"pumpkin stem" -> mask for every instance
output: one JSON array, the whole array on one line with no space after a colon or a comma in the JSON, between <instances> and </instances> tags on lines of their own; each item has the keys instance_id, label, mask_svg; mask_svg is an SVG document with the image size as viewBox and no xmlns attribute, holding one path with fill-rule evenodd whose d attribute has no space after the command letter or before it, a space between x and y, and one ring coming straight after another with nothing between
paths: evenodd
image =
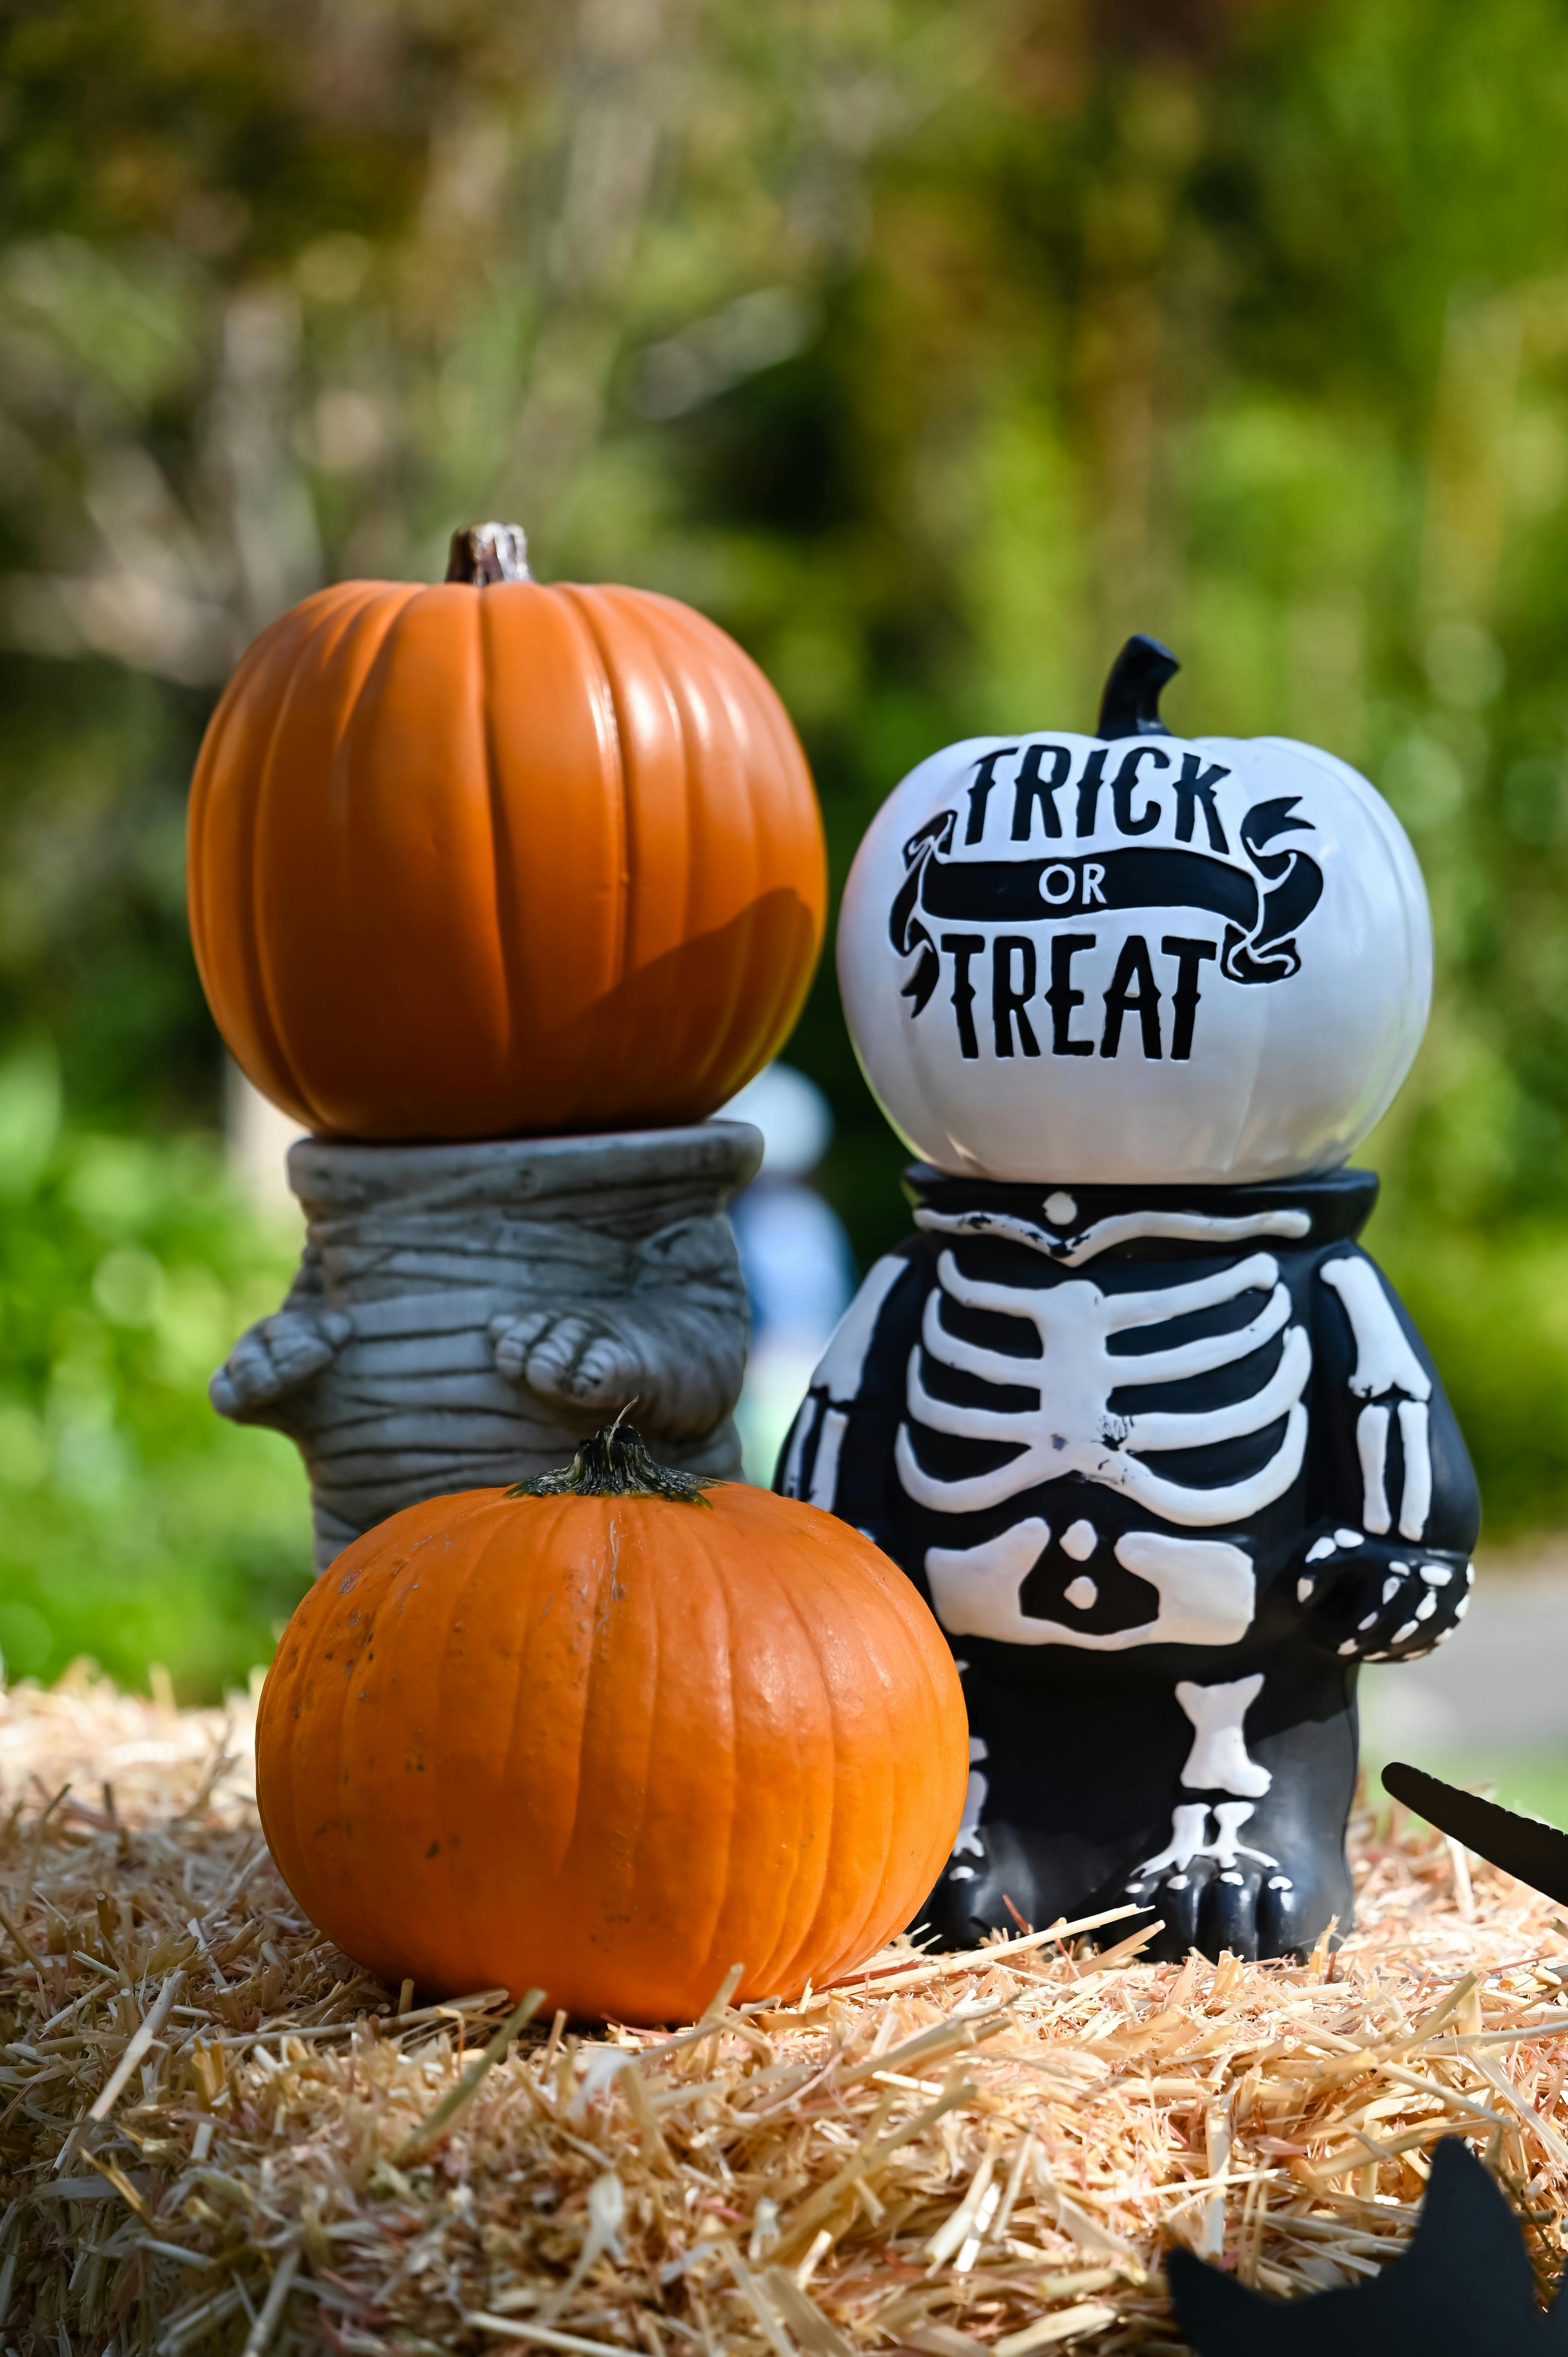
<instances>
[{"instance_id":1,"label":"pumpkin stem","mask_svg":"<svg viewBox=\"0 0 1568 2357\"><path fill-rule=\"evenodd\" d=\"M1138 736L1169 736L1169 732L1159 716L1158 702L1163 688L1181 667L1176 658L1159 641L1141 632L1128 639L1113 662L1105 685L1096 732L1102 740Z\"/></svg>"},{"instance_id":2,"label":"pumpkin stem","mask_svg":"<svg viewBox=\"0 0 1568 2357\"><path fill-rule=\"evenodd\" d=\"M624 1423L625 1408L616 1420L582 1443L569 1466L521 1480L504 1492L508 1498L563 1494L618 1497L645 1496L706 1506L710 1502L703 1493L713 1481L660 1466L652 1458L636 1429Z\"/></svg>"},{"instance_id":3,"label":"pumpkin stem","mask_svg":"<svg viewBox=\"0 0 1568 2357\"><path fill-rule=\"evenodd\" d=\"M492 522L461 529L452 534L446 581L467 583L482 588L506 581L531 581L524 531L517 526Z\"/></svg>"}]
</instances>

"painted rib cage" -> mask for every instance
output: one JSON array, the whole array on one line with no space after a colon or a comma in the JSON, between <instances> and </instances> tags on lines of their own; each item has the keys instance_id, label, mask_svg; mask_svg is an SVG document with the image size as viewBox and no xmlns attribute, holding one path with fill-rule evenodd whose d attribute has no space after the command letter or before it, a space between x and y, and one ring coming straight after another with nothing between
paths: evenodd
<instances>
[{"instance_id":1,"label":"painted rib cage","mask_svg":"<svg viewBox=\"0 0 1568 2357\"><path fill-rule=\"evenodd\" d=\"M1083 1277L1037 1286L982 1281L964 1275L951 1252L943 1252L924 1312L920 1345L909 1354L907 1391L909 1423L900 1426L897 1447L898 1476L908 1497L930 1510L957 1513L1000 1506L1040 1484L1072 1473L1116 1491L1170 1523L1200 1529L1240 1520L1279 1499L1298 1477L1306 1444L1308 1417L1303 1396L1312 1368L1312 1347L1304 1328L1291 1323L1291 1299L1273 1254L1255 1253L1230 1267L1155 1291L1108 1294ZM1112 1394L1206 1376L1239 1364L1283 1333L1276 1361L1254 1392L1230 1405L1189 1411L1112 1412ZM1263 1463L1244 1478L1209 1488L1173 1480L1143 1460L1262 1435L1283 1418L1284 1434ZM1245 1323L1227 1331L1133 1352L1112 1352L1112 1336L1166 1326L1251 1294L1262 1295L1262 1305ZM948 1480L927 1470L916 1454L910 1426L964 1440L1015 1445L1016 1453L1002 1465ZM979 1345L952 1331L943 1313L948 1300L962 1308L1026 1320L1038 1338L1038 1356L1021 1357ZM992 1386L1035 1391L1035 1404L1022 1408L959 1404L933 1394L921 1364L922 1351L930 1361Z\"/></svg>"}]
</instances>

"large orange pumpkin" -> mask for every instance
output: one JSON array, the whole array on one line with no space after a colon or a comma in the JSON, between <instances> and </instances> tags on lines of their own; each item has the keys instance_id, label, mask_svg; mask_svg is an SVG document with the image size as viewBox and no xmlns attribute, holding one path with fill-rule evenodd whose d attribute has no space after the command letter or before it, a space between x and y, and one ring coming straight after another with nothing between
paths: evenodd
<instances>
[{"instance_id":1,"label":"large orange pumpkin","mask_svg":"<svg viewBox=\"0 0 1568 2357\"><path fill-rule=\"evenodd\" d=\"M967 1717L955 1665L935 1620L908 1579L861 1534L817 1509L738 1483L706 1485L657 1468L623 1426L584 1446L570 1472L517 1491L478 1490L409 1507L346 1548L294 1613L263 1689L257 1727L257 1792L267 1840L293 1895L347 1953L395 1986L406 1975L433 1992L538 1986L574 2016L650 2023L693 2018L737 1962L740 1998L794 1995L857 1964L909 1918L936 1880L959 1827L968 1773Z\"/></svg>"},{"instance_id":2,"label":"large orange pumpkin","mask_svg":"<svg viewBox=\"0 0 1568 2357\"><path fill-rule=\"evenodd\" d=\"M673 598L626 587L534 584L511 528L489 526L455 537L453 571L440 587L354 580L310 596L261 636L240 662L210 722L195 772L188 822L188 908L197 961L212 1011L234 1057L261 1091L317 1134L378 1139L536 1135L684 1122L706 1117L778 1050L799 1012L823 937L826 867L811 773L780 702L758 669L725 632Z\"/></svg>"}]
</instances>

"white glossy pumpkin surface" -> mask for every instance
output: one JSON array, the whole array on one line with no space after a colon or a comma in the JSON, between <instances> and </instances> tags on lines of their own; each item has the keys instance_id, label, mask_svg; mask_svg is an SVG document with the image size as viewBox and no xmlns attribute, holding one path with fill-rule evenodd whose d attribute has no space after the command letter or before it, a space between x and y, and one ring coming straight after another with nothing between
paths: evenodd
<instances>
[{"instance_id":1,"label":"white glossy pumpkin surface","mask_svg":"<svg viewBox=\"0 0 1568 2357\"><path fill-rule=\"evenodd\" d=\"M1432 975L1431 925L1423 878L1404 831L1371 784L1332 755L1287 739L1098 738L1058 733L966 740L918 765L884 803L860 847L844 894L837 942L840 985L852 1039L879 1104L909 1147L938 1168L1007 1179L1153 1184L1267 1180L1341 1164L1384 1112L1409 1070L1428 1018Z\"/></svg>"}]
</instances>

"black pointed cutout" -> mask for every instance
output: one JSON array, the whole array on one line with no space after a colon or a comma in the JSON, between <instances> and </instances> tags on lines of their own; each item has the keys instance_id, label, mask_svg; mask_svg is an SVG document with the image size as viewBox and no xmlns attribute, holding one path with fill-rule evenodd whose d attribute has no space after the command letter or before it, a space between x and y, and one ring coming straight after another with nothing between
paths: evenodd
<instances>
[{"instance_id":1,"label":"black pointed cutout","mask_svg":"<svg viewBox=\"0 0 1568 2357\"><path fill-rule=\"evenodd\" d=\"M1181 666L1168 648L1148 635L1140 633L1129 638L1115 659L1106 680L1096 731L1101 739L1170 735L1159 716L1158 704L1162 691Z\"/></svg>"},{"instance_id":2,"label":"black pointed cutout","mask_svg":"<svg viewBox=\"0 0 1568 2357\"><path fill-rule=\"evenodd\" d=\"M1510 2205L1480 2160L1457 2138L1446 2138L1434 2151L1429 2183L1413 2234L1402 2254L1364 2284L1285 2301L1264 2297L1181 2247L1170 2251L1166 2270L1177 2323L1198 2357L1568 2357L1568 2300L1560 2295L1544 2315L1536 2305L1531 2267Z\"/></svg>"},{"instance_id":3,"label":"black pointed cutout","mask_svg":"<svg viewBox=\"0 0 1568 2357\"><path fill-rule=\"evenodd\" d=\"M1390 1762L1381 1773L1385 1791L1466 1847L1562 1905L1568 1906L1568 1834L1457 1788L1403 1762Z\"/></svg>"}]
</instances>

